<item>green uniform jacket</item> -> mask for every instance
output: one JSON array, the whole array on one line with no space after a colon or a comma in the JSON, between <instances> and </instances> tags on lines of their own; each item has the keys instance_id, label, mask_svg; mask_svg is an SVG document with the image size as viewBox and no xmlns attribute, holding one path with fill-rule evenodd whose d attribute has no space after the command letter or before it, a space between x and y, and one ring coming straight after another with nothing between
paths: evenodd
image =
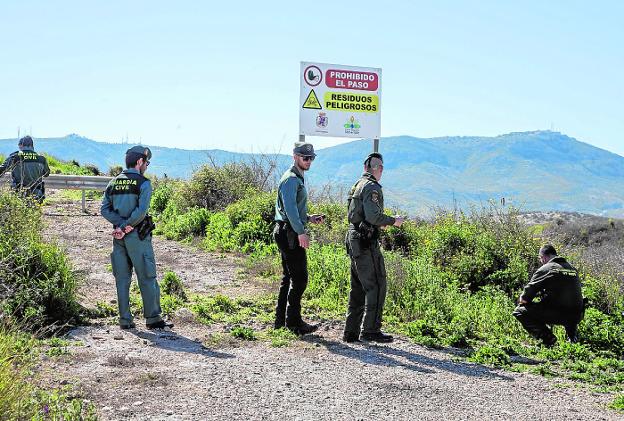
<instances>
[{"instance_id":1,"label":"green uniform jacket","mask_svg":"<svg viewBox=\"0 0 624 421\"><path fill-rule=\"evenodd\" d=\"M24 148L23 150L15 152L9 155L5 161L0 167L0 175L11 169L12 181L13 188L24 188L32 190L42 189L43 183L43 177L47 177L50 173L50 170L46 158L29 148Z\"/></svg>"},{"instance_id":2,"label":"green uniform jacket","mask_svg":"<svg viewBox=\"0 0 624 421\"><path fill-rule=\"evenodd\" d=\"M102 216L116 227L123 229L128 225L135 227L144 219L149 209L152 191L151 182L136 169L126 169L119 175L110 182L105 192L100 209Z\"/></svg>"},{"instance_id":3,"label":"green uniform jacket","mask_svg":"<svg viewBox=\"0 0 624 421\"><path fill-rule=\"evenodd\" d=\"M395 218L384 214L384 203L382 187L371 173L364 172L361 177L350 190L348 202L348 215L349 223L356 225L363 221L377 227L391 225L395 223Z\"/></svg>"},{"instance_id":4,"label":"green uniform jacket","mask_svg":"<svg viewBox=\"0 0 624 421\"><path fill-rule=\"evenodd\" d=\"M307 207L307 191L304 182L304 178L298 167L294 166L285 172L280 180L275 208L275 221L279 221L288 222L294 231L299 235L304 234L306 225L308 220Z\"/></svg>"},{"instance_id":5,"label":"green uniform jacket","mask_svg":"<svg viewBox=\"0 0 624 421\"><path fill-rule=\"evenodd\" d=\"M520 298L530 303L537 296L541 296L541 303L554 308L566 309L572 311L580 311L583 307L583 299L581 289L581 284L579 279L577 270L572 266L562 257L557 256L541 267L535 272L529 283L525 286L524 291Z\"/></svg>"}]
</instances>

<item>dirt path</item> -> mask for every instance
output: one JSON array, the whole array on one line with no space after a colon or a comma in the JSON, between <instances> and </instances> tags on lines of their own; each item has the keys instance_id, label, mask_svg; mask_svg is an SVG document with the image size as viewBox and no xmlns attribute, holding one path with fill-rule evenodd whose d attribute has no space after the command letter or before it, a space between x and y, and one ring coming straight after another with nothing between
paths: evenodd
<instances>
[{"instance_id":1,"label":"dirt path","mask_svg":"<svg viewBox=\"0 0 624 421\"><path fill-rule=\"evenodd\" d=\"M174 332L152 332L139 325L134 331L121 331L115 326L92 326L75 329L69 336L85 345L71 347L71 355L45 360L41 370L44 379L54 385L71 383L96 404L100 417L105 420L292 419L314 420L359 419L375 420L386 419L621 419L620 415L605 408L611 396L589 392L586 388L562 387L560 383L532 375L505 372L477 365L453 361L452 353L427 349L401 339L390 345L346 345L339 341L341 324L327 322L319 332L286 348L273 348L264 342L226 341L210 345L205 339L220 326L206 327L186 318L177 320ZM79 204L61 203L46 207L47 235L65 246L76 268L84 273L87 282L81 289L85 305L94 305L97 300L109 302L115 298L114 281L108 266L111 245L108 224L99 216L81 216ZM157 237L154 242L160 277L165 268L175 271L193 292L220 291L231 296L257 294L264 286L241 277L238 269L242 263L235 258L208 253ZM97 213L97 203L90 203L90 212Z\"/></svg>"}]
</instances>

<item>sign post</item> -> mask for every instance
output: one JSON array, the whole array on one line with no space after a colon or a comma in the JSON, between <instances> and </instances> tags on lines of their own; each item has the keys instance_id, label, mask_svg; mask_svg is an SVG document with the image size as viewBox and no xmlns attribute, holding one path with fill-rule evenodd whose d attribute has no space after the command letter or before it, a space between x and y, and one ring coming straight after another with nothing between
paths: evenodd
<instances>
[{"instance_id":1,"label":"sign post","mask_svg":"<svg viewBox=\"0 0 624 421\"><path fill-rule=\"evenodd\" d=\"M300 73L301 79L299 125L300 131L300 141L304 141L306 136L323 136L357 138L373 138L373 151L378 152L381 131L381 120L380 116L381 98L381 69L349 66L321 63L302 62Z\"/></svg>"}]
</instances>

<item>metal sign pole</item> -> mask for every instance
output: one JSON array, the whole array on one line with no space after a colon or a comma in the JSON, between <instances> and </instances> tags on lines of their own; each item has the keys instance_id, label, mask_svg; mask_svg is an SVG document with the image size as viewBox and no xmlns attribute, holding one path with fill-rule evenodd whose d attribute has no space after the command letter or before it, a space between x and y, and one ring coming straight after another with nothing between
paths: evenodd
<instances>
[{"instance_id":1,"label":"metal sign pole","mask_svg":"<svg viewBox=\"0 0 624 421\"><path fill-rule=\"evenodd\" d=\"M305 143L305 135L301 134L299 136L299 142Z\"/></svg>"},{"instance_id":2,"label":"metal sign pole","mask_svg":"<svg viewBox=\"0 0 624 421\"><path fill-rule=\"evenodd\" d=\"M379 152L379 138L375 138L373 141L373 152Z\"/></svg>"}]
</instances>

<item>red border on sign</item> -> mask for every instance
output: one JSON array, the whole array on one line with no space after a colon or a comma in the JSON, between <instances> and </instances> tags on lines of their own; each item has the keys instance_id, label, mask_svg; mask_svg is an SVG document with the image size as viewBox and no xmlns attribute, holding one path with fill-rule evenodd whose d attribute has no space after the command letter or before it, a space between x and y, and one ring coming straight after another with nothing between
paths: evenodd
<instances>
[{"instance_id":1,"label":"red border on sign","mask_svg":"<svg viewBox=\"0 0 624 421\"><path fill-rule=\"evenodd\" d=\"M315 66L316 65L307 66L303 73L304 80L308 85L313 87L317 86L322 82L323 78L323 74L319 67ZM317 69L320 76L318 83L314 84L310 83L307 78L306 75L307 71L312 68L313 68Z\"/></svg>"}]
</instances>

